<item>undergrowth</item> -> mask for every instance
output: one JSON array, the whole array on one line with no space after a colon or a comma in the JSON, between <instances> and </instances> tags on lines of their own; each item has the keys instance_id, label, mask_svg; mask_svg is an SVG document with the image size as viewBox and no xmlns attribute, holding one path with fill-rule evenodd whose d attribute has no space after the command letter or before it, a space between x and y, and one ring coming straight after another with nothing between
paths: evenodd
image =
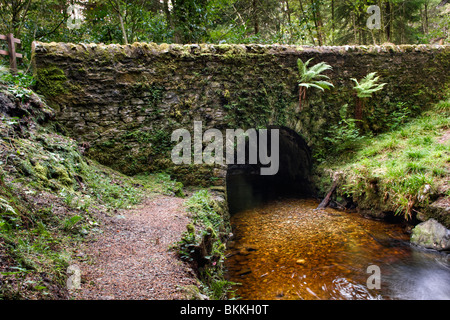
<instances>
[{"instance_id":1,"label":"undergrowth","mask_svg":"<svg viewBox=\"0 0 450 320\"><path fill-rule=\"evenodd\" d=\"M224 276L225 242L229 232L222 216L223 212L208 190L200 190L192 195L185 203L186 209L190 214L191 222L187 227L187 231L183 235L182 239L177 245L178 253L183 260L190 262L197 271L200 282L200 289L203 295L206 295L210 299L226 299L233 283L226 280Z\"/></svg>"}]
</instances>

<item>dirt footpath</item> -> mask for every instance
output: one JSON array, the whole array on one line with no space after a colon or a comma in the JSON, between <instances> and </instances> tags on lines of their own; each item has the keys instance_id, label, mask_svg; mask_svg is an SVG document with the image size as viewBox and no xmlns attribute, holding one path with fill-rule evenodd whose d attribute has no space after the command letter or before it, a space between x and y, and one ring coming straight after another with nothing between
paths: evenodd
<instances>
[{"instance_id":1,"label":"dirt footpath","mask_svg":"<svg viewBox=\"0 0 450 320\"><path fill-rule=\"evenodd\" d=\"M183 199L166 196L155 196L133 210L120 210L116 215L104 219L102 228L104 232L98 235L96 241L88 242L83 250L83 254L90 258L79 264L82 276L81 288L72 294L75 299L96 300L106 300L113 299L117 300L172 299L184 299L182 287L196 283L194 273L188 265L177 258L174 250L170 250L170 246L179 241L189 221L183 205Z\"/></svg>"}]
</instances>

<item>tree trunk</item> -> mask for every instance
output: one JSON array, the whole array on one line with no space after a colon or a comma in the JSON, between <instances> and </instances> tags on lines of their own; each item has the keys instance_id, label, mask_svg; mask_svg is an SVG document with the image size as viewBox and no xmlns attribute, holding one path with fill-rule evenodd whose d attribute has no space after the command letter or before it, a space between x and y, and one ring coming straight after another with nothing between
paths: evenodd
<instances>
[{"instance_id":1,"label":"tree trunk","mask_svg":"<svg viewBox=\"0 0 450 320\"><path fill-rule=\"evenodd\" d=\"M187 6L183 0L172 0L173 9L172 10L172 15L171 20L173 24L174 36L174 42L181 44L186 42L187 37L183 29L187 24L187 19L185 10L188 10Z\"/></svg>"},{"instance_id":2,"label":"tree trunk","mask_svg":"<svg viewBox=\"0 0 450 320\"><path fill-rule=\"evenodd\" d=\"M128 43L128 38L127 36L124 22L120 6L120 0L116 0L115 2L115 6L112 0L109 0L113 8L117 13L119 18L120 27L122 32L123 38L125 45L129 44Z\"/></svg>"},{"instance_id":3,"label":"tree trunk","mask_svg":"<svg viewBox=\"0 0 450 320\"><path fill-rule=\"evenodd\" d=\"M9 5L11 9L6 11L7 13L11 12L11 23L8 28L6 33L12 33L16 35L16 37L20 37L21 32L21 28L26 19L26 18L31 0L27 0L25 1L12 1ZM7 2L6 0L4 6L6 7L8 6Z\"/></svg>"},{"instance_id":4,"label":"tree trunk","mask_svg":"<svg viewBox=\"0 0 450 320\"><path fill-rule=\"evenodd\" d=\"M286 12L288 20L289 26L291 23L291 12L289 4L289 1L287 0L285 0L286 8Z\"/></svg>"},{"instance_id":5,"label":"tree trunk","mask_svg":"<svg viewBox=\"0 0 450 320\"><path fill-rule=\"evenodd\" d=\"M171 16L168 3L168 0L164 0L163 3L163 9L166 19L167 23L170 28L173 28Z\"/></svg>"},{"instance_id":6,"label":"tree trunk","mask_svg":"<svg viewBox=\"0 0 450 320\"><path fill-rule=\"evenodd\" d=\"M27 0L23 2L18 4L16 8L16 12L14 12L14 22L12 25L13 33L17 36L15 37L20 37L22 27L26 20L26 16L27 16L31 1L32 0Z\"/></svg>"},{"instance_id":7,"label":"tree trunk","mask_svg":"<svg viewBox=\"0 0 450 320\"><path fill-rule=\"evenodd\" d=\"M326 36L323 30L323 22L320 9L320 2L318 2L317 1L316 6L317 22L319 34L320 34L320 40L322 44L320 45L325 45L326 41Z\"/></svg>"},{"instance_id":8,"label":"tree trunk","mask_svg":"<svg viewBox=\"0 0 450 320\"><path fill-rule=\"evenodd\" d=\"M285 0L285 5L286 13L288 24L289 42L290 43L291 43L293 38L292 29L291 11L290 7L289 2L288 0Z\"/></svg>"},{"instance_id":9,"label":"tree trunk","mask_svg":"<svg viewBox=\"0 0 450 320\"><path fill-rule=\"evenodd\" d=\"M119 19L122 32L125 45L128 45L128 40L124 24L123 18L121 13L119 13Z\"/></svg>"},{"instance_id":10,"label":"tree trunk","mask_svg":"<svg viewBox=\"0 0 450 320\"><path fill-rule=\"evenodd\" d=\"M334 45L334 41L335 25L335 6L334 0L331 0L331 17L332 33L332 45Z\"/></svg>"},{"instance_id":11,"label":"tree trunk","mask_svg":"<svg viewBox=\"0 0 450 320\"><path fill-rule=\"evenodd\" d=\"M429 31L428 24L428 3L425 2L424 7L425 20L424 31L425 34L428 34L428 29Z\"/></svg>"},{"instance_id":12,"label":"tree trunk","mask_svg":"<svg viewBox=\"0 0 450 320\"><path fill-rule=\"evenodd\" d=\"M254 30L255 35L257 35L259 32L259 28L258 11L257 0L253 0L252 5Z\"/></svg>"},{"instance_id":13,"label":"tree trunk","mask_svg":"<svg viewBox=\"0 0 450 320\"><path fill-rule=\"evenodd\" d=\"M387 42L391 42L391 32L392 20L391 9L392 11L391 5L389 1L387 1L386 4L386 11L385 9L386 14L386 18L387 22L385 30L386 32L386 40Z\"/></svg>"},{"instance_id":14,"label":"tree trunk","mask_svg":"<svg viewBox=\"0 0 450 320\"><path fill-rule=\"evenodd\" d=\"M402 15L401 22L402 20L401 27L401 33L400 31L401 37L400 44L404 44L406 41L406 31L405 33L406 23L407 23L405 15L406 15L405 8L405 4L404 2L400 5L402 5Z\"/></svg>"},{"instance_id":15,"label":"tree trunk","mask_svg":"<svg viewBox=\"0 0 450 320\"><path fill-rule=\"evenodd\" d=\"M311 0L311 5L313 9L313 19L316 29L317 37L319 45L320 46L324 45L323 44L322 33L321 28L322 30L322 24L320 14L320 9L319 5L315 0Z\"/></svg>"},{"instance_id":16,"label":"tree trunk","mask_svg":"<svg viewBox=\"0 0 450 320\"><path fill-rule=\"evenodd\" d=\"M378 30L379 39L378 39L380 44L384 43L385 25L385 15L383 11L382 12L383 4L383 0L378 0L378 5L380 9L380 30Z\"/></svg>"}]
</instances>

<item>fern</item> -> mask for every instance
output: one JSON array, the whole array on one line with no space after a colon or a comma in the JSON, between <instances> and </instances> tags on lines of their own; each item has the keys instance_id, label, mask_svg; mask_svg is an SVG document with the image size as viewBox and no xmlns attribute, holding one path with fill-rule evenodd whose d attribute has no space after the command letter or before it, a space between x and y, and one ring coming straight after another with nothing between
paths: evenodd
<instances>
[{"instance_id":1,"label":"fern","mask_svg":"<svg viewBox=\"0 0 450 320\"><path fill-rule=\"evenodd\" d=\"M14 208L10 205L8 201L0 197L0 213L3 213L1 212L8 214L17 215L17 214Z\"/></svg>"},{"instance_id":2,"label":"fern","mask_svg":"<svg viewBox=\"0 0 450 320\"><path fill-rule=\"evenodd\" d=\"M365 76L359 83L357 79L351 77L351 80L355 82L356 85L353 87L356 92L358 97L360 98L364 98L371 97L373 93L382 89L386 84L387 83L378 84L377 81L379 80L379 76L376 76L376 72L372 72Z\"/></svg>"},{"instance_id":3,"label":"fern","mask_svg":"<svg viewBox=\"0 0 450 320\"><path fill-rule=\"evenodd\" d=\"M364 107L363 98L367 98L371 97L373 93L379 91L387 84L385 83L378 84L379 76L376 76L376 72L372 72L367 75L359 82L356 78L351 78L352 81L355 82L355 86L353 88L356 92L356 97L357 95L356 101L355 118L358 120L362 120L362 116Z\"/></svg>"},{"instance_id":4,"label":"fern","mask_svg":"<svg viewBox=\"0 0 450 320\"><path fill-rule=\"evenodd\" d=\"M305 99L306 95L306 89L315 88L324 91L325 89L329 89L334 86L331 82L327 81L329 77L320 73L324 72L333 68L325 62L321 62L309 68L308 66L312 58L305 62L305 63L300 59L297 60L298 71L300 75L299 86L299 107L301 111L301 102Z\"/></svg>"},{"instance_id":5,"label":"fern","mask_svg":"<svg viewBox=\"0 0 450 320\"><path fill-rule=\"evenodd\" d=\"M84 218L78 215L75 215L71 217L64 220L63 225L63 229L67 231L68 231L72 230L77 223L83 219Z\"/></svg>"}]
</instances>

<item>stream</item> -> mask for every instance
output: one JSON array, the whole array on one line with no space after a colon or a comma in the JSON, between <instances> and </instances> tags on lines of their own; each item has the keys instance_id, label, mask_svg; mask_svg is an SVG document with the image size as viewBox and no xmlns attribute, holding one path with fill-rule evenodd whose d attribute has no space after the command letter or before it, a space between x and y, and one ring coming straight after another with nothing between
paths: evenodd
<instances>
[{"instance_id":1,"label":"stream","mask_svg":"<svg viewBox=\"0 0 450 320\"><path fill-rule=\"evenodd\" d=\"M409 300L450 299L450 255L430 250L423 250L409 245L409 235L402 225L368 219L356 213L344 212L328 208L324 210L315 210L319 202L313 199L278 198L274 200L258 191L256 198L252 197L251 191L241 192L246 186L238 183L233 198L233 212L231 220L234 236L228 247L226 263L229 281L237 283L233 288L238 298L255 300L296 299L324 299L328 300L371 299L405 299ZM372 268L378 268L378 286L372 275L377 276Z\"/></svg>"}]
</instances>

